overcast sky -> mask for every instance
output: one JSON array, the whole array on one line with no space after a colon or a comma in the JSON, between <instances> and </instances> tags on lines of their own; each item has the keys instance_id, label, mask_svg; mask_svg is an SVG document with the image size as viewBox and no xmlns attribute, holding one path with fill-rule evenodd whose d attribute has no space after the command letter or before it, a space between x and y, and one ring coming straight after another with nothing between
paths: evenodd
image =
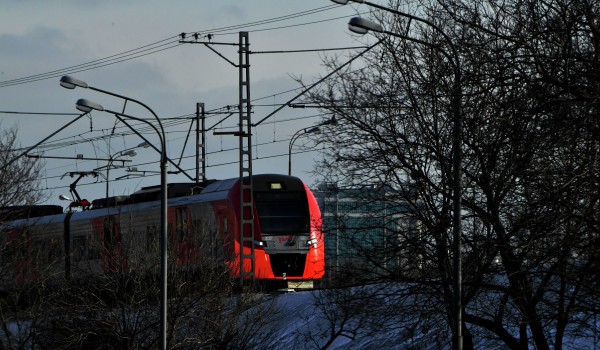
<instances>
[{"instance_id":1,"label":"overcast sky","mask_svg":"<svg viewBox=\"0 0 600 350\"><path fill-rule=\"evenodd\" d=\"M207 41L210 33L212 42L238 44L239 31L248 31L251 50L250 63L251 98L254 106L253 121L258 121L295 95L299 86L293 77L301 77L305 83L312 83L326 73L321 60L326 55L352 56L357 50L297 53L258 53L262 51L307 50L362 46L366 39L351 35L346 27L347 19L369 8L358 6L338 6L328 0L253 0L241 1L218 0L163 1L69 0L40 1L28 0L0 0L0 121L3 128L18 125L20 147L33 145L74 119L76 115L31 115L22 113L77 113L74 102L82 97L102 104L105 108L120 111L123 107L122 101L87 89L66 90L59 86L60 75L68 74L85 81L92 86L137 99L145 103L158 114L166 125L169 157L179 164L195 177L195 134L191 134L184 148L191 121L171 119L195 114L196 102L203 102L207 111L225 111L219 108L238 103L238 69L202 44L178 44L178 35L183 32L200 34L199 41ZM122 135L130 130L108 113L94 112L65 129L32 153L48 157L66 157L107 158L122 150L134 147L143 141L137 135ZM298 130L315 124L331 116L319 116L316 109L295 109L285 108L253 131L253 173L287 173L289 138ZM107 161L91 161L45 158L45 176L42 181L47 190L49 204L58 204L58 194L68 195L69 184L75 179L63 175L76 171L90 171L107 165ZM238 176L237 140L232 136L216 136L209 132L207 144L207 178L221 179ZM111 170L109 195L129 194L143 187L159 184L159 176L136 177L126 180L115 180L128 174L124 168ZM293 173L312 185L317 181L310 176L318 151L293 155ZM159 171L158 153L143 147L128 165L150 173ZM88 177L81 180L77 188L81 196L90 200L105 196L105 179ZM233 62L238 60L236 45L215 45L211 47ZM144 110L129 104L125 112L142 118L152 118ZM209 114L206 127L212 126L226 115ZM188 182L184 175L169 174L169 182ZM236 126L237 114L218 126ZM145 134L152 142L157 142L156 135L149 131ZM299 152L304 140L299 139L293 148Z\"/></svg>"}]
</instances>

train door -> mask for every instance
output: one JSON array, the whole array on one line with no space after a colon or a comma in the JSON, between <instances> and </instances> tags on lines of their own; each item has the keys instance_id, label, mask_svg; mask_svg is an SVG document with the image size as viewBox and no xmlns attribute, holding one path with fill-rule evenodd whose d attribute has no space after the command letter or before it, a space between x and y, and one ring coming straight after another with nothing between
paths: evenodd
<instances>
[{"instance_id":1,"label":"train door","mask_svg":"<svg viewBox=\"0 0 600 350\"><path fill-rule=\"evenodd\" d=\"M212 202L212 208L206 210L210 215L213 229L207 231L207 235L211 235L213 242L210 252L215 261L226 266L230 272L232 277L239 276L239 256L236 252L239 248L238 244L239 238L236 237L237 227L237 223L234 214L234 210L224 202Z\"/></svg>"},{"instance_id":2,"label":"train door","mask_svg":"<svg viewBox=\"0 0 600 350\"><path fill-rule=\"evenodd\" d=\"M29 282L32 280L33 271L32 252L32 242L28 229L15 229L8 232L7 237L7 243L6 247L7 251L7 255L12 261L12 271L14 274L15 281L17 284L21 284Z\"/></svg>"},{"instance_id":3,"label":"train door","mask_svg":"<svg viewBox=\"0 0 600 350\"><path fill-rule=\"evenodd\" d=\"M223 247L221 235L229 230L227 218L220 212L216 212L212 205L207 203L202 203L193 207L193 216L192 228L194 240L194 246L198 253L198 260L205 264L215 264L222 266L224 258L223 253Z\"/></svg>"},{"instance_id":4,"label":"train door","mask_svg":"<svg viewBox=\"0 0 600 350\"><path fill-rule=\"evenodd\" d=\"M122 272L126 270L127 264L125 255L123 251L121 232L118 219L114 216L108 216L106 217L94 219L94 229L99 241L101 244L101 252L102 268L105 273L109 273Z\"/></svg>"},{"instance_id":5,"label":"train door","mask_svg":"<svg viewBox=\"0 0 600 350\"><path fill-rule=\"evenodd\" d=\"M171 209L173 210L172 217L175 217L174 226L174 233L172 237L174 244L176 260L176 265L187 265L196 264L198 261L198 251L194 242L195 235L191 223L191 218L190 213L187 207L178 207Z\"/></svg>"},{"instance_id":6,"label":"train door","mask_svg":"<svg viewBox=\"0 0 600 350\"><path fill-rule=\"evenodd\" d=\"M217 232L211 232L214 242L211 252L212 252L212 257L218 261L227 260L235 260L235 238L234 236L236 231L235 226L236 224L229 214L231 211L225 206L215 206L216 216L214 226Z\"/></svg>"}]
</instances>

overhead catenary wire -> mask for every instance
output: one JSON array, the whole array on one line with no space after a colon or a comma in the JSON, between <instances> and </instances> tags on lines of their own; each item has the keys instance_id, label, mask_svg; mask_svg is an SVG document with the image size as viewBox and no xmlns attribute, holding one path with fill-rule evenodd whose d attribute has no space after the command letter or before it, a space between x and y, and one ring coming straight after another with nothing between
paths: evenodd
<instances>
[{"instance_id":1,"label":"overhead catenary wire","mask_svg":"<svg viewBox=\"0 0 600 350\"><path fill-rule=\"evenodd\" d=\"M84 135L91 132L88 132L63 138L61 142L56 142L44 145L40 145L38 148L40 151L45 152L66 147L71 147L80 144L89 143L93 145L94 143L104 139L109 139L115 137L124 137L134 134L128 129L123 126L119 126L125 130L124 132L118 132L106 133L108 129L104 129L104 134L99 136L89 137L84 137ZM320 112L320 114L296 117L270 121L264 124L277 124L291 121L311 118L326 115ZM182 119L178 117L173 118L167 118L167 123L164 124L169 127L173 127L182 124L187 124L192 118L186 118ZM143 133L150 133L152 132L149 127L144 125L144 126L136 128ZM171 131L166 134L171 134L184 131ZM183 149L179 160L183 159ZM178 139L169 138L174 142Z\"/></svg>"},{"instance_id":2,"label":"overhead catenary wire","mask_svg":"<svg viewBox=\"0 0 600 350\"><path fill-rule=\"evenodd\" d=\"M16 111L0 111L0 114L4 114L25 115L38 115L59 116L66 116L79 115L79 113L75 113L57 112L36 112Z\"/></svg>"},{"instance_id":3,"label":"overhead catenary wire","mask_svg":"<svg viewBox=\"0 0 600 350\"><path fill-rule=\"evenodd\" d=\"M332 4L313 9L267 19L247 23L240 25L234 25L208 30L202 30L182 33L183 35L192 37L196 34L201 35L230 35L237 34L237 32L231 32L234 30L247 29L264 25L288 20L302 17L334 9L339 6Z\"/></svg>"},{"instance_id":4,"label":"overhead catenary wire","mask_svg":"<svg viewBox=\"0 0 600 350\"><path fill-rule=\"evenodd\" d=\"M329 10L336 8L336 5L328 5L322 7L281 16L247 23L179 34L132 49L102 58L75 65L46 72L22 77L3 81L0 81L0 88L30 83L62 76L104 67L153 54L174 48L182 45L179 41L180 36L193 35L211 36L216 35L231 35L227 31L242 29L248 30L255 27L302 17ZM328 21L341 18L337 17L332 19L327 19L300 24L271 28L254 29L258 31L276 30L288 27L300 25L306 25Z\"/></svg>"},{"instance_id":5,"label":"overhead catenary wire","mask_svg":"<svg viewBox=\"0 0 600 350\"><path fill-rule=\"evenodd\" d=\"M152 51L156 47L145 45L145 51L135 49L127 51L128 55L119 56L115 55L76 66L66 67L69 69L82 69L86 70L93 69L112 64L154 53L160 51ZM116 133L108 133L108 129L104 129L96 130L104 133L104 135L91 137L85 136L93 133L83 133L64 138L63 143L53 143L52 147L45 148L44 151L77 145L78 144L87 142L91 143L114 137L124 137L134 134L130 132L119 131L119 126ZM184 124L186 125L194 118L194 114L190 113L181 116L161 119L170 121L165 127L172 129ZM41 80L59 76L69 72L64 72L56 70L42 75L24 77L18 84L37 81L29 79L36 79ZM207 117L216 117L224 113L232 113L228 110L237 110L237 104L226 105L206 112ZM294 17L284 17L251 23L252 25L259 26L263 26L278 21L296 18L316 12L311 12L305 11ZM356 49L351 47L345 48L333 48L302 50L287 50L288 53L297 52L312 52L332 50L343 50ZM260 100L293 92L297 92L301 90L301 86L293 89L268 95L257 99L253 99L253 101L260 101ZM272 120L262 124L275 124L288 122L292 120L297 120L311 117L310 115L296 118ZM205 33L214 33L217 35L228 35L234 33L225 33L224 30L231 30L236 29L231 27L225 27L221 30L215 30L205 31ZM278 30L284 28L291 28L299 24L292 25L260 29L260 31L269 30ZM286 104L257 104L253 107L283 106ZM313 10L324 11L337 7L336 4ZM170 43L180 45L177 41L180 36L171 36ZM255 53L287 53L282 50L278 52L272 51L258 51ZM148 126L140 126L140 131L145 133L150 131ZM170 130L167 134L179 133L184 131L174 131ZM256 159L264 159L277 156L269 156ZM305 25L321 22L314 21ZM4 82L0 82L0 87L3 87ZM265 144L256 143L257 147ZM160 43L165 47L166 43ZM191 157L190 155L183 158ZM14 80L13 83L17 84Z\"/></svg>"},{"instance_id":6,"label":"overhead catenary wire","mask_svg":"<svg viewBox=\"0 0 600 350\"><path fill-rule=\"evenodd\" d=\"M143 170L138 170L138 172L145 173L144 175L132 178L113 179L109 181L112 183L124 181L129 181L137 179L141 177L148 177L159 176L158 172ZM281 153L259 157L253 157L253 161L257 161L276 158L288 157L290 153ZM305 150L296 150L291 153L293 155L316 152L327 149L331 149L333 147L324 147L317 149L315 147ZM33 192L38 191L56 190L59 189L68 188L68 184L63 185L57 185L53 187L49 187L47 186L43 188L29 190ZM232 161L224 162L213 164L208 164L206 168L214 168L236 164L239 161L236 160ZM95 178L93 182L86 183L84 182L77 185L80 187L106 183L106 180L102 180L99 178ZM51 176L38 178L37 180L44 181L63 178L64 174L62 175ZM154 162L151 162L128 165L127 168L133 168L145 165L150 165L159 161ZM182 169L185 171L193 171L195 168ZM285 140L280 140L275 142L289 142L289 139ZM230 151L238 150L236 149L231 149Z\"/></svg>"},{"instance_id":7,"label":"overhead catenary wire","mask_svg":"<svg viewBox=\"0 0 600 350\"><path fill-rule=\"evenodd\" d=\"M115 128L114 132L108 133L109 129L100 129L95 132L103 132L106 134L89 137L82 137L86 134L89 134L93 132L88 131L74 135L65 136L61 138L57 139L52 142L39 145L36 149L47 151L76 145L90 142L94 142L113 137L121 137L134 135L134 132L125 126L120 125ZM196 117L191 113L189 117L183 116L162 119L164 123L165 128L171 128L182 125L187 125ZM270 124L277 124L316 117L326 115L322 113L314 114L291 118L286 118L264 123L265 125ZM154 134L150 127L142 123L131 123L141 134ZM80 138L76 141L72 138ZM272 106L278 106L278 104ZM173 132L167 132L168 134Z\"/></svg>"},{"instance_id":8,"label":"overhead catenary wire","mask_svg":"<svg viewBox=\"0 0 600 350\"><path fill-rule=\"evenodd\" d=\"M276 121L271 121L264 124L272 124L312 118L322 117L327 114L320 113L322 114L317 114L292 118L289 118ZM100 136L100 137L84 139L80 137L79 141L74 141L68 146L73 146L76 144L85 143L89 143L97 141L102 137L107 137L105 136ZM230 148L223 149L216 151L211 151L206 154L208 155L216 155L216 154L229 152L237 150L237 147L232 147ZM282 142L286 142L291 139L280 139L282 140L259 143L258 142L257 146L261 146L270 145L274 143ZM181 159L190 159L194 157L194 154L189 156L181 156ZM74 161L78 163L85 163L85 162L73 157ZM155 163L157 162L155 161L147 163L137 165L145 165ZM62 148L65 146L60 144L58 148ZM117 136L122 136L122 134L118 134ZM45 150L42 152L46 152L49 150Z\"/></svg>"},{"instance_id":9,"label":"overhead catenary wire","mask_svg":"<svg viewBox=\"0 0 600 350\"><path fill-rule=\"evenodd\" d=\"M172 36L172 37L150 44L142 46L138 48L126 51L123 53L110 56L105 58L66 68L45 73L7 81L0 82L0 88L5 84L17 84L49 78L64 74L68 69L93 69L92 64L102 63L99 67L104 65L107 61L113 60L125 54L125 57L130 56L132 58L141 57L134 54L155 48L154 45L161 44L168 40L177 38L179 36ZM217 32L245 26L251 26L262 25L289 19L296 18L328 10L337 7L335 4L297 13L254 22L247 23L242 25L223 27L206 32ZM291 50L288 52L297 52L302 51L306 52L313 51L333 50L350 49L350 48L327 48L325 49L297 50ZM284 28L285 27L279 27L275 28L268 28L264 30L272 30ZM192 117L194 114L188 114L183 117ZM277 52L275 51L264 51L260 53ZM314 21L305 24L310 24L322 21ZM292 89L281 93L283 93L296 90ZM207 111L208 116L212 111ZM275 96L270 94L268 97ZM284 51L278 51L280 54ZM15 114L20 112L12 112ZM323 21L333 20L329 19Z\"/></svg>"},{"instance_id":10,"label":"overhead catenary wire","mask_svg":"<svg viewBox=\"0 0 600 350\"><path fill-rule=\"evenodd\" d=\"M86 138L82 136L85 134L79 134L75 136L70 136L63 138L63 142L49 144L40 146L37 148L47 151L58 149L84 143L92 143L104 139L115 137L124 137L134 134L123 126L119 126L127 131L123 132L119 132ZM322 114L311 115L277 120L267 122L263 124L274 124L283 123L291 121L311 118L326 115L321 113ZM190 118L173 117L175 118L167 118L172 124L165 123L168 127L176 126L180 124L186 124L192 119ZM140 127L139 131L144 133L152 131L146 126ZM289 90L294 92L295 89ZM168 132L170 135L172 132ZM227 149L222 151L228 151ZM183 152L181 157L183 158ZM192 157L190 156L185 158Z\"/></svg>"},{"instance_id":11,"label":"overhead catenary wire","mask_svg":"<svg viewBox=\"0 0 600 350\"><path fill-rule=\"evenodd\" d=\"M182 44L176 41L165 43L163 43L166 39L155 43L143 46L139 48L126 51L122 53L113 55L100 59L48 72L0 82L0 88L35 82L48 79L56 78L66 74L72 74L104 67L138 58L173 48Z\"/></svg>"}]
</instances>

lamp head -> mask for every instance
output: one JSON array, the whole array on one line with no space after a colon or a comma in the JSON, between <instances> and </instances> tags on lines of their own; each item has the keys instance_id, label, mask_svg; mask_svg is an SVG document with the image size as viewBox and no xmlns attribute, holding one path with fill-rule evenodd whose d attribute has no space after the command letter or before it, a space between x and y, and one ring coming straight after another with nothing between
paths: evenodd
<instances>
[{"instance_id":1,"label":"lamp head","mask_svg":"<svg viewBox=\"0 0 600 350\"><path fill-rule=\"evenodd\" d=\"M125 156L133 157L137 155L137 152L134 150L130 150L128 151L123 153L124 157Z\"/></svg>"},{"instance_id":2,"label":"lamp head","mask_svg":"<svg viewBox=\"0 0 600 350\"><path fill-rule=\"evenodd\" d=\"M348 23L348 29L353 32L359 34L366 34L369 30L382 33L384 31L382 26L376 23L370 21L366 19L359 17L352 17Z\"/></svg>"},{"instance_id":3,"label":"lamp head","mask_svg":"<svg viewBox=\"0 0 600 350\"><path fill-rule=\"evenodd\" d=\"M104 111L104 110L103 106L99 104L92 101L90 101L86 99L79 99L76 103L76 108L81 111L86 113L91 111L94 110L100 111Z\"/></svg>"},{"instance_id":4,"label":"lamp head","mask_svg":"<svg viewBox=\"0 0 600 350\"><path fill-rule=\"evenodd\" d=\"M320 133L320 128L319 126L315 126L310 128L304 129L304 133Z\"/></svg>"},{"instance_id":5,"label":"lamp head","mask_svg":"<svg viewBox=\"0 0 600 350\"><path fill-rule=\"evenodd\" d=\"M60 80L60 85L65 88L69 89L73 89L76 87L88 88L88 84L85 82L77 79L70 76L62 76Z\"/></svg>"}]
</instances>

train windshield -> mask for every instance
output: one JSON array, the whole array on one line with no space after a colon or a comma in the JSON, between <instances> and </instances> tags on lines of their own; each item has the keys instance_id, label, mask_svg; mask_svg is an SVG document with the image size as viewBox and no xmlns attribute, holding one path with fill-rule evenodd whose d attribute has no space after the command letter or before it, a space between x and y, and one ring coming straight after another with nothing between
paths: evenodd
<instances>
[{"instance_id":1,"label":"train windshield","mask_svg":"<svg viewBox=\"0 0 600 350\"><path fill-rule=\"evenodd\" d=\"M307 200L304 192L259 192L255 194L255 202L259 217L259 221L262 233L267 234L293 234L308 233L310 229L310 223Z\"/></svg>"}]
</instances>

